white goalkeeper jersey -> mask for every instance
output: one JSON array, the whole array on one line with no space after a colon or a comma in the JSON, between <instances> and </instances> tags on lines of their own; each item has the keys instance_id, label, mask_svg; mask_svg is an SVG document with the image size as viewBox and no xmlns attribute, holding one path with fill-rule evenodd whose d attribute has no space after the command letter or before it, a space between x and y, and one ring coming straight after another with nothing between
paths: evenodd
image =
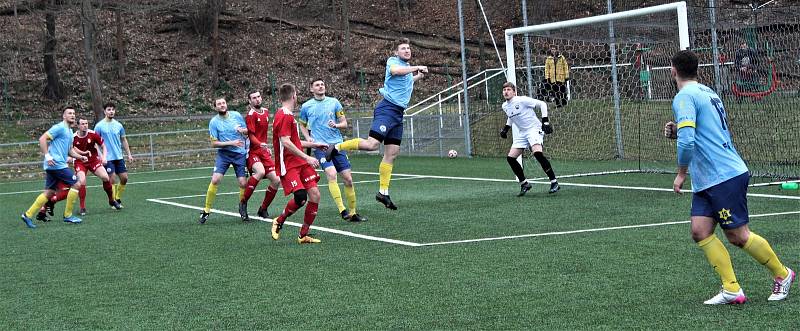
<instances>
[{"instance_id":1,"label":"white goalkeeper jersey","mask_svg":"<svg viewBox=\"0 0 800 331\"><path fill-rule=\"evenodd\" d=\"M522 131L536 130L540 130L542 125L537 115L535 110L539 110L542 117L548 117L547 104L543 101L525 96L515 96L501 105L508 118L506 125L514 125L518 129Z\"/></svg>"}]
</instances>

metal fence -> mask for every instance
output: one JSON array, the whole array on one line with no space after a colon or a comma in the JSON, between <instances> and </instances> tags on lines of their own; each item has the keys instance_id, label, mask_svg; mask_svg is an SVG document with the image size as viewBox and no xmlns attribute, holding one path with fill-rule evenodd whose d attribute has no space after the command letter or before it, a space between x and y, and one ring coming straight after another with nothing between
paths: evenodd
<instances>
[{"instance_id":1,"label":"metal fence","mask_svg":"<svg viewBox=\"0 0 800 331\"><path fill-rule=\"evenodd\" d=\"M127 167L133 171L139 171L193 167L213 164L216 153L214 148L210 147L207 129L187 130L126 134L135 162L129 162ZM445 157L449 150L464 151L465 144L464 117L460 114L441 114L439 115L421 115L404 118L404 129L401 148L401 153L408 155ZM0 180L39 178L42 174L42 158L39 151L38 141L29 141L25 142L0 144ZM372 117L349 118L350 127L344 133L346 139L357 137L367 139L372 123Z\"/></svg>"}]
</instances>

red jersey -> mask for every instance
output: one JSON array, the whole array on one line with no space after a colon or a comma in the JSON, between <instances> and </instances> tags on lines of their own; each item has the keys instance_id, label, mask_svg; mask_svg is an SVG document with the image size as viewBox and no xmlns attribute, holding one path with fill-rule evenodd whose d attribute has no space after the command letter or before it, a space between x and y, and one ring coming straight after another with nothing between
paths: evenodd
<instances>
[{"instance_id":1,"label":"red jersey","mask_svg":"<svg viewBox=\"0 0 800 331\"><path fill-rule=\"evenodd\" d=\"M278 172L281 176L285 175L287 169L303 166L308 163L304 159L294 154L290 151L284 148L280 141L280 137L285 136L289 136L291 141L298 149L302 151L302 146L299 137L297 123L293 115L292 111L280 108L276 111L273 123L273 144L275 161Z\"/></svg>"},{"instance_id":2,"label":"red jersey","mask_svg":"<svg viewBox=\"0 0 800 331\"><path fill-rule=\"evenodd\" d=\"M88 157L89 160L95 159L99 159L99 158L95 144L99 145L102 151L103 142L104 144L102 137L93 130L88 130L86 136L82 137L79 136L79 131L74 133L73 138L73 146L82 151L88 151L91 153Z\"/></svg>"},{"instance_id":3,"label":"red jersey","mask_svg":"<svg viewBox=\"0 0 800 331\"><path fill-rule=\"evenodd\" d=\"M269 114L266 108L261 108L262 112L260 113L251 108L245 118L246 125L248 130L248 134L250 142L250 151L256 151L261 148L260 143L268 143L269 118Z\"/></svg>"}]
</instances>

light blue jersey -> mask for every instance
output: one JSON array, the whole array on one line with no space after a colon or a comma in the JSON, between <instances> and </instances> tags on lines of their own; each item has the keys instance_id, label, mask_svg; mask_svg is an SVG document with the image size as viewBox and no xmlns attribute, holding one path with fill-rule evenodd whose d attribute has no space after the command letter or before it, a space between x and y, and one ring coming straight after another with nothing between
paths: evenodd
<instances>
[{"instance_id":1,"label":"light blue jersey","mask_svg":"<svg viewBox=\"0 0 800 331\"><path fill-rule=\"evenodd\" d=\"M384 85L379 91L384 98L390 102L405 109L407 108L410 100L414 84L413 73L409 73L404 75L392 75L390 69L394 66L407 67L411 66L405 61L396 56L388 58L386 66Z\"/></svg>"},{"instance_id":2,"label":"light blue jersey","mask_svg":"<svg viewBox=\"0 0 800 331\"><path fill-rule=\"evenodd\" d=\"M48 147L48 152L52 157L55 162L55 165L51 166L47 164L46 158L43 163L43 170L58 170L67 168L67 160L73 141L73 132L65 121L59 123L52 126L46 133L50 140Z\"/></svg>"},{"instance_id":3,"label":"light blue jersey","mask_svg":"<svg viewBox=\"0 0 800 331\"><path fill-rule=\"evenodd\" d=\"M125 136L125 130L121 123L114 119L109 120L107 119L103 119L95 125L94 129L103 139L107 149L106 160L109 161L119 160L123 159L123 154L121 138Z\"/></svg>"},{"instance_id":4,"label":"light blue jersey","mask_svg":"<svg viewBox=\"0 0 800 331\"><path fill-rule=\"evenodd\" d=\"M228 111L225 116L216 115L210 120L209 127L210 136L212 140L223 142L229 141L240 140L246 143L248 139L236 130L238 128L246 128L246 124L244 119L240 113L233 111ZM242 147L234 146L226 146L221 149L241 154L246 154L246 146Z\"/></svg>"},{"instance_id":5,"label":"light blue jersey","mask_svg":"<svg viewBox=\"0 0 800 331\"><path fill-rule=\"evenodd\" d=\"M314 141L329 144L334 144L342 142L343 138L339 129L329 127L327 122L331 121L338 122L337 118L344 115L343 107L337 99L330 97L326 97L322 100L312 99L307 101L301 106L300 117L300 122L309 129Z\"/></svg>"},{"instance_id":6,"label":"light blue jersey","mask_svg":"<svg viewBox=\"0 0 800 331\"><path fill-rule=\"evenodd\" d=\"M674 99L672 105L675 120L678 130L678 166L688 166L694 192L699 192L747 172L748 168L738 153L732 143L724 107L721 100L715 92L706 86L698 83L687 85L681 89Z\"/></svg>"}]
</instances>

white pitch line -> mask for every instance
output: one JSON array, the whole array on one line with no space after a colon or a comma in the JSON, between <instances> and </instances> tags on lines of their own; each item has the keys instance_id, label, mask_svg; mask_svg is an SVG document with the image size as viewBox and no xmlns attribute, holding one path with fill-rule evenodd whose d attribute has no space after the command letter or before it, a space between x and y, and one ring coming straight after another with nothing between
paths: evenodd
<instances>
[{"instance_id":1,"label":"white pitch line","mask_svg":"<svg viewBox=\"0 0 800 331\"><path fill-rule=\"evenodd\" d=\"M618 189L651 191L668 192L673 192L671 188L645 187L610 185L593 184L571 183L561 183L560 181L559 185L564 186L589 187L594 188L603 188ZM505 182L517 182L517 179L495 179L487 178L465 177L446 176L426 175L415 175L423 178L440 179L466 180L471 181ZM800 196L774 195L766 194L748 193L747 195L751 197L760 197L780 199L785 199L800 200ZM539 184L545 184L549 185L550 181L530 181L528 182ZM692 193L692 190L684 190L683 193ZM408 174L396 174L402 176L415 176Z\"/></svg>"},{"instance_id":2,"label":"white pitch line","mask_svg":"<svg viewBox=\"0 0 800 331\"><path fill-rule=\"evenodd\" d=\"M173 200L189 198L200 197L205 197L207 194L198 194L194 195L189 195L181 196L169 197L157 198L163 200ZM217 196L224 195L229 195L240 194L240 192L237 191L233 192L216 193ZM365 180L363 181L354 181L353 184L368 183L373 182L377 182L380 180ZM411 177L397 178L393 180L402 180L413 179L426 178L425 177L418 177ZM260 190L255 190L254 193L261 192L266 192L265 188ZM323 187L328 186L328 184L318 184L318 187ZM278 189L280 191L284 190L280 186Z\"/></svg>"},{"instance_id":3,"label":"white pitch line","mask_svg":"<svg viewBox=\"0 0 800 331\"><path fill-rule=\"evenodd\" d=\"M213 169L213 167L195 167L193 168L170 169L164 170L160 170L137 172L130 172L129 174L133 176L144 174L161 173L174 172L187 171L209 169ZM4 182L0 183L0 185L18 184L31 183L43 182L44 179L32 179L34 180L29 180L8 182ZM26 192L29 193L31 192Z\"/></svg>"},{"instance_id":4,"label":"white pitch line","mask_svg":"<svg viewBox=\"0 0 800 331\"><path fill-rule=\"evenodd\" d=\"M146 184L167 182L180 181L192 180L201 179L210 179L210 176L201 176L197 177L177 178L170 179L148 181L134 182L129 181L126 185L133 185ZM38 193L42 192L42 188L38 190L34 190L14 192L4 192L0 193L0 195L11 195L29 193ZM92 188L101 187L101 185L87 185L87 188Z\"/></svg>"},{"instance_id":5,"label":"white pitch line","mask_svg":"<svg viewBox=\"0 0 800 331\"><path fill-rule=\"evenodd\" d=\"M565 231L518 235L475 239L448 241L443 242L425 243L419 245L421 246L430 246L454 244L501 240L512 239L547 236L573 234L580 233L596 232L616 230L651 227L689 223L691 221L677 221L673 222L669 222L646 224L611 227ZM800 214L800 211L793 211L791 212L784 212L763 214L751 215L748 217L752 218L793 214Z\"/></svg>"},{"instance_id":6,"label":"white pitch line","mask_svg":"<svg viewBox=\"0 0 800 331\"><path fill-rule=\"evenodd\" d=\"M126 185L133 185L144 184L159 183L179 181L193 180L202 179L209 179L210 181L211 176L195 176L197 177L177 178L165 179L161 180L141 181L138 182L130 181ZM0 192L0 196L5 195L11 195L31 193L38 193L42 192L42 188L37 190L32 190L12 192ZM379 175L379 173L367 172L352 172L356 174ZM419 176L421 175L399 174L392 174L395 176L410 177ZM87 185L87 188L92 188L101 187L101 185ZM225 177L234 177L233 173L228 173ZM190 168L193 169L205 169L203 168ZM37 180L36 182L41 182L44 180ZM318 169L317 171L319 172L323 171ZM164 172L171 171L169 170L165 170Z\"/></svg>"},{"instance_id":7,"label":"white pitch line","mask_svg":"<svg viewBox=\"0 0 800 331\"><path fill-rule=\"evenodd\" d=\"M312 225L310 228L316 231L323 232L332 233L366 240L382 242L406 246L417 247L422 246L418 243L410 242L392 239L359 234L347 231L340 230ZM185 208L199 210L203 210L203 207L200 207L155 199L147 199L147 201L175 206ZM240 217L238 213L229 212L215 209L210 209L213 213L231 216L238 218ZM267 222L272 222L272 219L263 218L256 216L252 216L251 218ZM287 221L283 224L297 227L301 227L302 224Z\"/></svg>"}]
</instances>

